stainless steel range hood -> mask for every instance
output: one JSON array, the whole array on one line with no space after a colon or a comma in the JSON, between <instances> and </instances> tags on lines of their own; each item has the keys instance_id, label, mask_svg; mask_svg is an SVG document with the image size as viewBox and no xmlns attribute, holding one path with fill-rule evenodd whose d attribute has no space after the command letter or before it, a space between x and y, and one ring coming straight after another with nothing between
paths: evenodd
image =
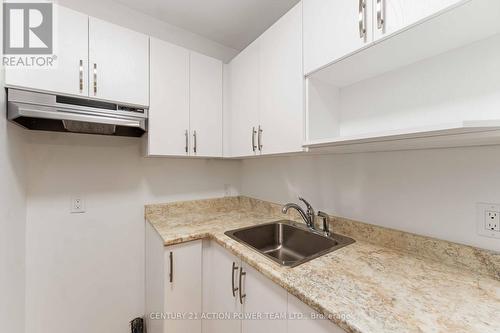
<instances>
[{"instance_id":1,"label":"stainless steel range hood","mask_svg":"<svg viewBox=\"0 0 500 333\"><path fill-rule=\"evenodd\" d=\"M84 98L79 98L21 90L9 88L7 92L7 115L8 119L28 129L35 130L79 133L122 136L141 137L147 130L148 109L141 107L97 101Z\"/></svg>"}]
</instances>

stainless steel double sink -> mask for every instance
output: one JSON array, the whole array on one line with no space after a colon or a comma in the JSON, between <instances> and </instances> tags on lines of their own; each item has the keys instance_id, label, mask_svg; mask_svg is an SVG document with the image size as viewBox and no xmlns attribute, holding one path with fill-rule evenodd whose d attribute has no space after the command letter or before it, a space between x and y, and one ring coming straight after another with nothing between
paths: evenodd
<instances>
[{"instance_id":1,"label":"stainless steel double sink","mask_svg":"<svg viewBox=\"0 0 500 333\"><path fill-rule=\"evenodd\" d=\"M333 234L328 237L322 234L321 231L314 231L309 229L303 224L285 220L228 231L224 234L235 240L246 245L283 266L294 267L328 253L339 249L355 242L353 239L341 235Z\"/></svg>"}]
</instances>

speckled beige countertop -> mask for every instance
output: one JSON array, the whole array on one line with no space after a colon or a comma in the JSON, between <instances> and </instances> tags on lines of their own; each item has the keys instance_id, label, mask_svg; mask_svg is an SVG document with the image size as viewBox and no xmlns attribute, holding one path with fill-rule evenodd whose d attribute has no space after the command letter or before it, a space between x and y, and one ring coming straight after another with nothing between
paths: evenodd
<instances>
[{"instance_id":1,"label":"speckled beige countertop","mask_svg":"<svg viewBox=\"0 0 500 333\"><path fill-rule=\"evenodd\" d=\"M277 205L243 197L228 198L146 206L146 219L157 231L167 245L205 238L212 239L316 310L328 316L335 323L348 332L376 333L381 332L457 332L500 333L500 254L451 243L354 222L333 224L334 230L356 239L355 243L294 268L282 267L256 252L224 235L224 231L286 218L297 219L297 216L285 216L281 214Z\"/></svg>"}]
</instances>

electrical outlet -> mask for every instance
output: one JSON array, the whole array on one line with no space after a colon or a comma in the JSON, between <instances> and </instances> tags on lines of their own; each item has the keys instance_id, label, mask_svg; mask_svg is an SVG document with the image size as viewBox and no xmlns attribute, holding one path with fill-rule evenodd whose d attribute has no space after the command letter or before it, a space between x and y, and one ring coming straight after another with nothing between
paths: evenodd
<instances>
[{"instance_id":1,"label":"electrical outlet","mask_svg":"<svg viewBox=\"0 0 500 333\"><path fill-rule=\"evenodd\" d=\"M80 196L76 196L78 197L74 197L71 201L71 210L70 208L71 213L85 213L85 203L82 197Z\"/></svg>"},{"instance_id":2,"label":"electrical outlet","mask_svg":"<svg viewBox=\"0 0 500 333\"><path fill-rule=\"evenodd\" d=\"M494 211L486 211L485 216L485 228L492 231L496 231L500 232L500 212Z\"/></svg>"},{"instance_id":3,"label":"electrical outlet","mask_svg":"<svg viewBox=\"0 0 500 333\"><path fill-rule=\"evenodd\" d=\"M500 238L500 204L496 204L479 203L477 206L477 230L478 234L483 236L495 238Z\"/></svg>"}]
</instances>

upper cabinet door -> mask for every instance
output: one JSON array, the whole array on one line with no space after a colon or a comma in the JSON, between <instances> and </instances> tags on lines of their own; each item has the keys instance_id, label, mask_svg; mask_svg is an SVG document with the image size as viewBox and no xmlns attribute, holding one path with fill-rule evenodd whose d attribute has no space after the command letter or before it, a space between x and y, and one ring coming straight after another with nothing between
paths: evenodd
<instances>
[{"instance_id":1,"label":"upper cabinet door","mask_svg":"<svg viewBox=\"0 0 500 333\"><path fill-rule=\"evenodd\" d=\"M189 51L185 49L151 37L150 64L151 68L150 79L150 99L148 141L148 155L167 156L165 155L185 156L189 154Z\"/></svg>"},{"instance_id":2,"label":"upper cabinet door","mask_svg":"<svg viewBox=\"0 0 500 333\"><path fill-rule=\"evenodd\" d=\"M292 152L297 152L302 150L303 137L304 83L302 63L302 6L300 2L263 34L260 39L260 121L262 134L260 133L262 154L272 154Z\"/></svg>"},{"instance_id":3,"label":"upper cabinet door","mask_svg":"<svg viewBox=\"0 0 500 333\"><path fill-rule=\"evenodd\" d=\"M71 95L84 96L88 96L88 16L61 6L53 5L54 15L54 55L57 57L52 68L34 69L31 67L6 67L5 74L6 85L12 86Z\"/></svg>"},{"instance_id":4,"label":"upper cabinet door","mask_svg":"<svg viewBox=\"0 0 500 333\"><path fill-rule=\"evenodd\" d=\"M89 22L89 50L90 96L105 100L115 101L145 106L149 105L149 93L148 79L149 75L148 56L148 49L149 37L145 35L90 17Z\"/></svg>"},{"instance_id":5,"label":"upper cabinet door","mask_svg":"<svg viewBox=\"0 0 500 333\"><path fill-rule=\"evenodd\" d=\"M375 40L395 32L430 16L440 11L458 3L463 2L463 0L383 0L374 0L374 13L373 28Z\"/></svg>"},{"instance_id":6,"label":"upper cabinet door","mask_svg":"<svg viewBox=\"0 0 500 333\"><path fill-rule=\"evenodd\" d=\"M256 154L257 148L257 132L259 120L259 39L251 44L236 57L232 61L230 65L230 83L231 87L230 106L230 131L229 135L230 141L230 155L233 157L251 156Z\"/></svg>"},{"instance_id":7,"label":"upper cabinet door","mask_svg":"<svg viewBox=\"0 0 500 333\"><path fill-rule=\"evenodd\" d=\"M304 73L308 74L368 44L373 40L372 31L372 0L303 0L304 49Z\"/></svg>"},{"instance_id":8,"label":"upper cabinet door","mask_svg":"<svg viewBox=\"0 0 500 333\"><path fill-rule=\"evenodd\" d=\"M222 86L223 82L222 61L202 55L197 53L191 52L190 59L190 123L192 144L191 145L191 155L195 156L214 157L222 157L222 101L223 103Z\"/></svg>"}]
</instances>

